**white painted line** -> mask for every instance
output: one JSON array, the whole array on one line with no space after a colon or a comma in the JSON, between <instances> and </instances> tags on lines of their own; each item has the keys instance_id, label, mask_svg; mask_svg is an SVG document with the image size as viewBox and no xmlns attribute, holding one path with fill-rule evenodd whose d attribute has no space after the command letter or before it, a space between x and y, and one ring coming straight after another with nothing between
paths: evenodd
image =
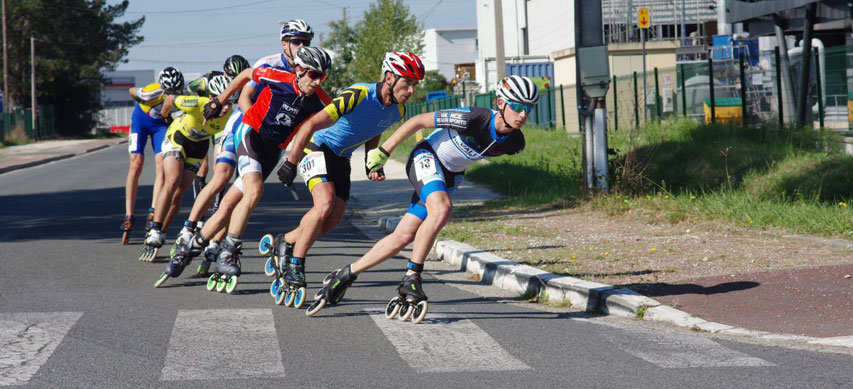
<instances>
[{"instance_id":1,"label":"white painted line","mask_svg":"<svg viewBox=\"0 0 853 389\"><path fill-rule=\"evenodd\" d=\"M30 313L8 313L0 314L0 370L0 386L13 385L26 385L43 364L47 361L68 332L84 313L80 312L48 312L42 313L32 312Z\"/></svg>"},{"instance_id":2,"label":"white painted line","mask_svg":"<svg viewBox=\"0 0 853 389\"><path fill-rule=\"evenodd\" d=\"M834 346L840 346L844 347L853 348L853 336L842 336L838 337L824 338L820 338L807 342L811 344L816 344Z\"/></svg>"},{"instance_id":3,"label":"white painted line","mask_svg":"<svg viewBox=\"0 0 853 389\"><path fill-rule=\"evenodd\" d=\"M458 320L435 314L428 314L427 319L420 324L385 319L383 312L366 309L376 324L396 349L402 359L406 361L412 369L419 373L478 371L499 371L532 369L529 366L514 357L502 348L493 338L471 321L466 319Z\"/></svg>"},{"instance_id":4,"label":"white painted line","mask_svg":"<svg viewBox=\"0 0 853 389\"><path fill-rule=\"evenodd\" d=\"M285 373L271 309L222 309L220 310L183 310L179 311L175 322L160 379L166 381L203 379L210 380L223 379L284 377Z\"/></svg>"},{"instance_id":5,"label":"white painted line","mask_svg":"<svg viewBox=\"0 0 853 389\"><path fill-rule=\"evenodd\" d=\"M611 324L605 326L613 328L613 331L605 331L604 337L626 352L648 362L664 368L726 367L767 367L776 365L765 360L736 351L723 346L713 340L697 334L689 334L655 331L634 327L629 328Z\"/></svg>"}]
</instances>

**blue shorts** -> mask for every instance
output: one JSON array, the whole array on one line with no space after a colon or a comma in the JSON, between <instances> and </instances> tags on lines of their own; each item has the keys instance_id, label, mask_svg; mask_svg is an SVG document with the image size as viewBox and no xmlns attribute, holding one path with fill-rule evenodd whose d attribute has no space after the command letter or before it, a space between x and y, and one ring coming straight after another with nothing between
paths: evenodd
<instances>
[{"instance_id":1,"label":"blue shorts","mask_svg":"<svg viewBox=\"0 0 853 389\"><path fill-rule=\"evenodd\" d=\"M237 108L230 116L222 133L218 134L215 140L216 158L215 163L227 163L233 167L237 165L236 147L235 136L234 134L239 126L242 124L242 112Z\"/></svg>"},{"instance_id":2,"label":"blue shorts","mask_svg":"<svg viewBox=\"0 0 853 389\"><path fill-rule=\"evenodd\" d=\"M414 148L409 157L406 168L409 179L415 190L412 197L408 212L424 221L428 213L424 202L430 194L440 191L452 194L462 181L463 172L452 172L446 169L438 160L433 150L427 142L423 141Z\"/></svg>"},{"instance_id":3,"label":"blue shorts","mask_svg":"<svg viewBox=\"0 0 853 389\"><path fill-rule=\"evenodd\" d=\"M130 154L143 154L149 135L152 139L152 147L156 155L160 153L162 144L169 126L164 119L155 119L151 117L141 109L139 105L137 104L132 114L131 127L128 150Z\"/></svg>"}]
</instances>

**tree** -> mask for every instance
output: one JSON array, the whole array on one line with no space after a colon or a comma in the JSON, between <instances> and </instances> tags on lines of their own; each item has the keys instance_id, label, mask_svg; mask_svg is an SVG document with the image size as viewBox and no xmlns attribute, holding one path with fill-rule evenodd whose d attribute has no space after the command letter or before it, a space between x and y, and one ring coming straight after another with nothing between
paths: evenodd
<instances>
[{"instance_id":1,"label":"tree","mask_svg":"<svg viewBox=\"0 0 853 389\"><path fill-rule=\"evenodd\" d=\"M61 135L73 135L85 133L95 125L95 113L101 108L100 95L105 80L104 72L114 70L128 53L130 47L141 42L143 38L137 34L144 22L144 17L131 22L113 23L116 19L123 16L129 4L127 0L115 5L106 5L106 0L6 0L9 68L9 89L7 96L18 105L28 105L30 98L30 36L36 38L36 79L38 104L54 104L57 129Z\"/></svg>"},{"instance_id":2,"label":"tree","mask_svg":"<svg viewBox=\"0 0 853 389\"><path fill-rule=\"evenodd\" d=\"M442 74L436 70L426 71L424 79L419 84L409 101L413 103L425 101L426 95L430 92L439 91L443 90L447 91L448 82Z\"/></svg>"},{"instance_id":3,"label":"tree","mask_svg":"<svg viewBox=\"0 0 853 389\"><path fill-rule=\"evenodd\" d=\"M390 51L411 52L420 55L423 49L423 35L422 26L402 0L378 0L365 11L363 19L353 27L344 19L330 23L331 31L329 38L325 43L326 47L335 53L332 70L323 86L331 91L339 91L355 82L378 82L382 77L381 66L385 53Z\"/></svg>"}]
</instances>

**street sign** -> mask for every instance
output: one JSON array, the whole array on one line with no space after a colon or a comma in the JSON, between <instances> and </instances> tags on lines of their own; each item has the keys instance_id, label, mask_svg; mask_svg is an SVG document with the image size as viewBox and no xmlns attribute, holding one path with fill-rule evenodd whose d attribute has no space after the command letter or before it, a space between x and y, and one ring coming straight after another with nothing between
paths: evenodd
<instances>
[{"instance_id":1,"label":"street sign","mask_svg":"<svg viewBox=\"0 0 853 389\"><path fill-rule=\"evenodd\" d=\"M650 27L650 20L649 9L647 8L639 8L638 11L638 27L646 29Z\"/></svg>"}]
</instances>

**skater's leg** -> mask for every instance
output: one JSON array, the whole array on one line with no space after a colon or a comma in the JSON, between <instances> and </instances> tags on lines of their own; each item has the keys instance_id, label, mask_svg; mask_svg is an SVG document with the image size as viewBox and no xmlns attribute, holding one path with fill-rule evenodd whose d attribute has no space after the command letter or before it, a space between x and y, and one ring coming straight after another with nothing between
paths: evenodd
<instances>
[{"instance_id":1,"label":"skater's leg","mask_svg":"<svg viewBox=\"0 0 853 389\"><path fill-rule=\"evenodd\" d=\"M125 215L131 216L134 215L134 207L138 191L138 182L142 172L144 164L144 154L132 153L129 156L129 167L126 182L125 193L126 197L125 206Z\"/></svg>"},{"instance_id":2,"label":"skater's leg","mask_svg":"<svg viewBox=\"0 0 853 389\"><path fill-rule=\"evenodd\" d=\"M232 212L228 230L229 235L242 236L248 222L249 217L263 194L263 178L261 174L257 172L250 172L241 177L243 189L243 194L242 198Z\"/></svg>"},{"instance_id":3,"label":"skater's leg","mask_svg":"<svg viewBox=\"0 0 853 389\"><path fill-rule=\"evenodd\" d=\"M165 220L174 195L179 189L184 171L183 167L184 163L181 159L170 156L163 160L162 166L164 177L163 183L159 191L158 197L153 205L154 211L154 218L155 228L163 230L162 225Z\"/></svg>"},{"instance_id":4,"label":"skater's leg","mask_svg":"<svg viewBox=\"0 0 853 389\"><path fill-rule=\"evenodd\" d=\"M381 263L400 252L401 250L414 241L416 234L423 221L416 216L406 212L394 231L377 242L370 250L354 263L351 266L352 272L357 275Z\"/></svg>"},{"instance_id":5,"label":"skater's leg","mask_svg":"<svg viewBox=\"0 0 853 389\"><path fill-rule=\"evenodd\" d=\"M442 191L435 191L428 195L425 203L427 211L427 215L424 221L417 230L414 241L413 249L411 257L412 262L422 265L431 249L436 237L441 230L449 221L452 214L452 204L448 192Z\"/></svg>"},{"instance_id":6,"label":"skater's leg","mask_svg":"<svg viewBox=\"0 0 853 389\"><path fill-rule=\"evenodd\" d=\"M335 210L339 208L338 201L342 202L344 201L335 196L335 189L333 183L329 182L321 182L313 187L312 194L314 205L303 217L300 222L299 233L295 241L294 257L304 258L308 250L320 234L326 221L332 214ZM342 207L345 209L345 202Z\"/></svg>"},{"instance_id":7,"label":"skater's leg","mask_svg":"<svg viewBox=\"0 0 853 389\"><path fill-rule=\"evenodd\" d=\"M164 179L164 167L163 169L164 158L162 153L157 153L155 156L155 180L153 188L152 199L152 203L151 207L156 209L155 204L155 200L159 195Z\"/></svg>"},{"instance_id":8,"label":"skater's leg","mask_svg":"<svg viewBox=\"0 0 853 389\"><path fill-rule=\"evenodd\" d=\"M244 195L236 186L232 186L227 192L222 201L218 210L207 220L202 229L201 234L207 239L215 239L221 241L230 221L231 214Z\"/></svg>"},{"instance_id":9,"label":"skater's leg","mask_svg":"<svg viewBox=\"0 0 853 389\"><path fill-rule=\"evenodd\" d=\"M196 176L193 171L185 169L183 173L182 181L177 189L173 194L170 203L167 215L163 223L163 231L165 231L178 214L182 204L182 200L186 192L192 184Z\"/></svg>"},{"instance_id":10,"label":"skater's leg","mask_svg":"<svg viewBox=\"0 0 853 389\"><path fill-rule=\"evenodd\" d=\"M196 222L200 220L210 207L213 202L216 195L224 189L234 171L234 167L225 163L217 163L214 167L214 174L211 180L201 191L196 198L189 216L188 220L192 222Z\"/></svg>"}]
</instances>

